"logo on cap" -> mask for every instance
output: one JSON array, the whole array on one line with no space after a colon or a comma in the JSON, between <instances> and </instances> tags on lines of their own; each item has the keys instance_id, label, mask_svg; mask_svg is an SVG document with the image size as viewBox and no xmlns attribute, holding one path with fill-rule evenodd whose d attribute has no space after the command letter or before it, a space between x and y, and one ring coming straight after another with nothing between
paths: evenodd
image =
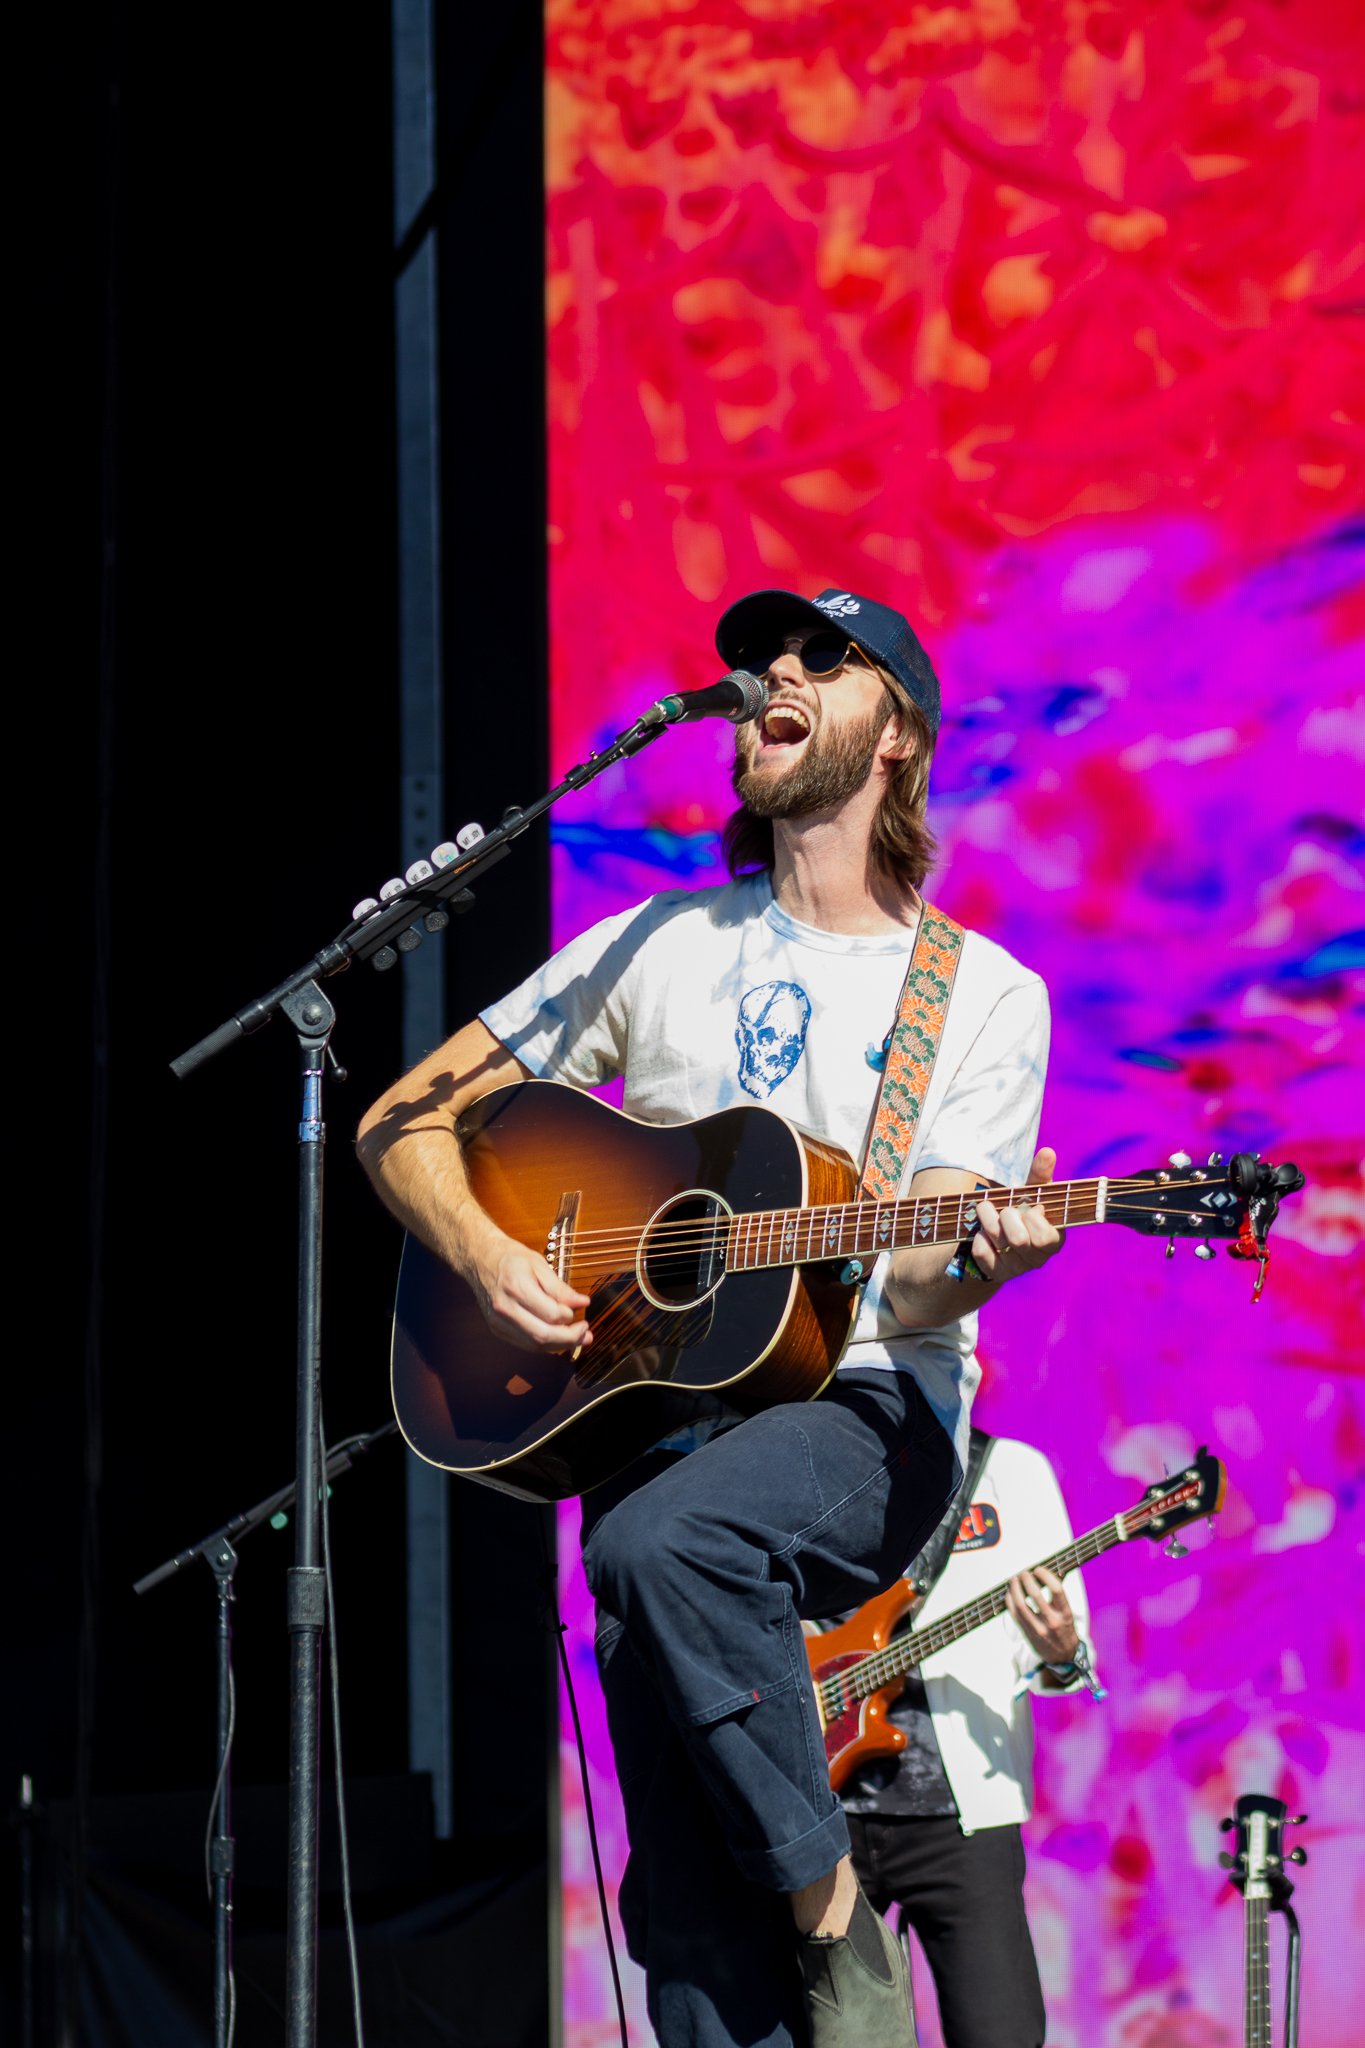
<instances>
[{"instance_id":1,"label":"logo on cap","mask_svg":"<svg viewBox=\"0 0 1365 2048\"><path fill-rule=\"evenodd\" d=\"M817 607L832 616L841 616L857 614L861 609L860 603L848 593L836 593L815 600Z\"/></svg>"}]
</instances>

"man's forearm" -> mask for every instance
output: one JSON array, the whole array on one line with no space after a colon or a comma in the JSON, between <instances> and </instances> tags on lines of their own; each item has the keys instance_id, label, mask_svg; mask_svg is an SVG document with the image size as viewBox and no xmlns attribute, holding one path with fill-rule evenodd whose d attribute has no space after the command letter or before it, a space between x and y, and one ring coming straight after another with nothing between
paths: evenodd
<instances>
[{"instance_id":1,"label":"man's forearm","mask_svg":"<svg viewBox=\"0 0 1365 2048\"><path fill-rule=\"evenodd\" d=\"M999 1292L1000 1284L973 1278L955 1279L944 1272L952 1254L940 1246L932 1251L914 1251L891 1254L884 1284L885 1295L898 1321L910 1330L930 1330L944 1327L975 1311Z\"/></svg>"},{"instance_id":2,"label":"man's forearm","mask_svg":"<svg viewBox=\"0 0 1365 2048\"><path fill-rule=\"evenodd\" d=\"M493 1087L526 1078L526 1070L477 1019L393 1085L362 1118L356 1143L359 1160L383 1201L408 1231L467 1278L478 1254L487 1256L501 1233L476 1200L470 1185L458 1134L458 1119L464 1108Z\"/></svg>"},{"instance_id":3,"label":"man's forearm","mask_svg":"<svg viewBox=\"0 0 1365 2048\"><path fill-rule=\"evenodd\" d=\"M406 1230L458 1271L467 1274L475 1248L497 1230L472 1193L457 1134L450 1123L433 1121L392 1133L363 1126L357 1142L357 1157L386 1205Z\"/></svg>"}]
</instances>

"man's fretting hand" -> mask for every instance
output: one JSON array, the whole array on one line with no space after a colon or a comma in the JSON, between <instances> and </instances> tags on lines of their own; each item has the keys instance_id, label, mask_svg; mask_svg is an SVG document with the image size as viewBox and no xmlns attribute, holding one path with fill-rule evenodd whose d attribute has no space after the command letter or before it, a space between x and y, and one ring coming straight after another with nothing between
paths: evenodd
<instances>
[{"instance_id":1,"label":"man's fretting hand","mask_svg":"<svg viewBox=\"0 0 1365 2048\"><path fill-rule=\"evenodd\" d=\"M1061 1580L1046 1566L1017 1573L1011 1580L1006 1595L1007 1609L1044 1665L1066 1665L1072 1661L1080 1642L1070 1605Z\"/></svg>"},{"instance_id":2,"label":"man's fretting hand","mask_svg":"<svg viewBox=\"0 0 1365 2048\"><path fill-rule=\"evenodd\" d=\"M1065 1235L1052 1224L1042 1207L1028 1204L997 1209L988 1195L982 1195L976 1203L978 1227L971 1245L971 1255L983 1278L995 1286L1044 1264L1061 1249ZM1056 1162L1055 1150L1046 1146L1035 1153L1025 1184L1041 1188L1051 1182Z\"/></svg>"}]
</instances>

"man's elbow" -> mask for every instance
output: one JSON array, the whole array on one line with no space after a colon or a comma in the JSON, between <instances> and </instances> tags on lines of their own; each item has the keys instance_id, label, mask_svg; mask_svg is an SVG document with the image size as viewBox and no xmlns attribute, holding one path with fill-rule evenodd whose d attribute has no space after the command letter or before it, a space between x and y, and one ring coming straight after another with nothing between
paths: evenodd
<instances>
[{"instance_id":1,"label":"man's elbow","mask_svg":"<svg viewBox=\"0 0 1365 2048\"><path fill-rule=\"evenodd\" d=\"M402 1134L402 1120L396 1112L391 1091L378 1098L363 1114L357 1127L355 1145L357 1159L370 1180L377 1186L382 1186L384 1161L395 1139Z\"/></svg>"}]
</instances>

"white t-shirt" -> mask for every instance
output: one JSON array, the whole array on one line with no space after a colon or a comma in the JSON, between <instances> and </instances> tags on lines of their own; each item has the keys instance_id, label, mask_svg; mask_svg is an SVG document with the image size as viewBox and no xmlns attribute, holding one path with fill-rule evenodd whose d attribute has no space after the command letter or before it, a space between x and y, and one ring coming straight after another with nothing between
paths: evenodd
<instances>
[{"instance_id":1,"label":"white t-shirt","mask_svg":"<svg viewBox=\"0 0 1365 2048\"><path fill-rule=\"evenodd\" d=\"M776 906L766 872L718 888L664 892L576 937L508 997L481 1013L488 1028L536 1075L592 1087L624 1074L623 1107L636 1118L662 1124L690 1121L744 1103L762 1103L862 1160L878 1090L883 1042L894 1021L915 938L912 930L853 937L802 925ZM990 941L967 932L940 1047L905 1173L946 1165L1007 1185L1023 1182L1036 1144L1049 1035L1047 997L1042 981ZM975 1314L935 1331L908 1332L882 1297L883 1259L873 1268L842 1367L912 1371L965 1464L971 1398L978 1382Z\"/></svg>"}]
</instances>

